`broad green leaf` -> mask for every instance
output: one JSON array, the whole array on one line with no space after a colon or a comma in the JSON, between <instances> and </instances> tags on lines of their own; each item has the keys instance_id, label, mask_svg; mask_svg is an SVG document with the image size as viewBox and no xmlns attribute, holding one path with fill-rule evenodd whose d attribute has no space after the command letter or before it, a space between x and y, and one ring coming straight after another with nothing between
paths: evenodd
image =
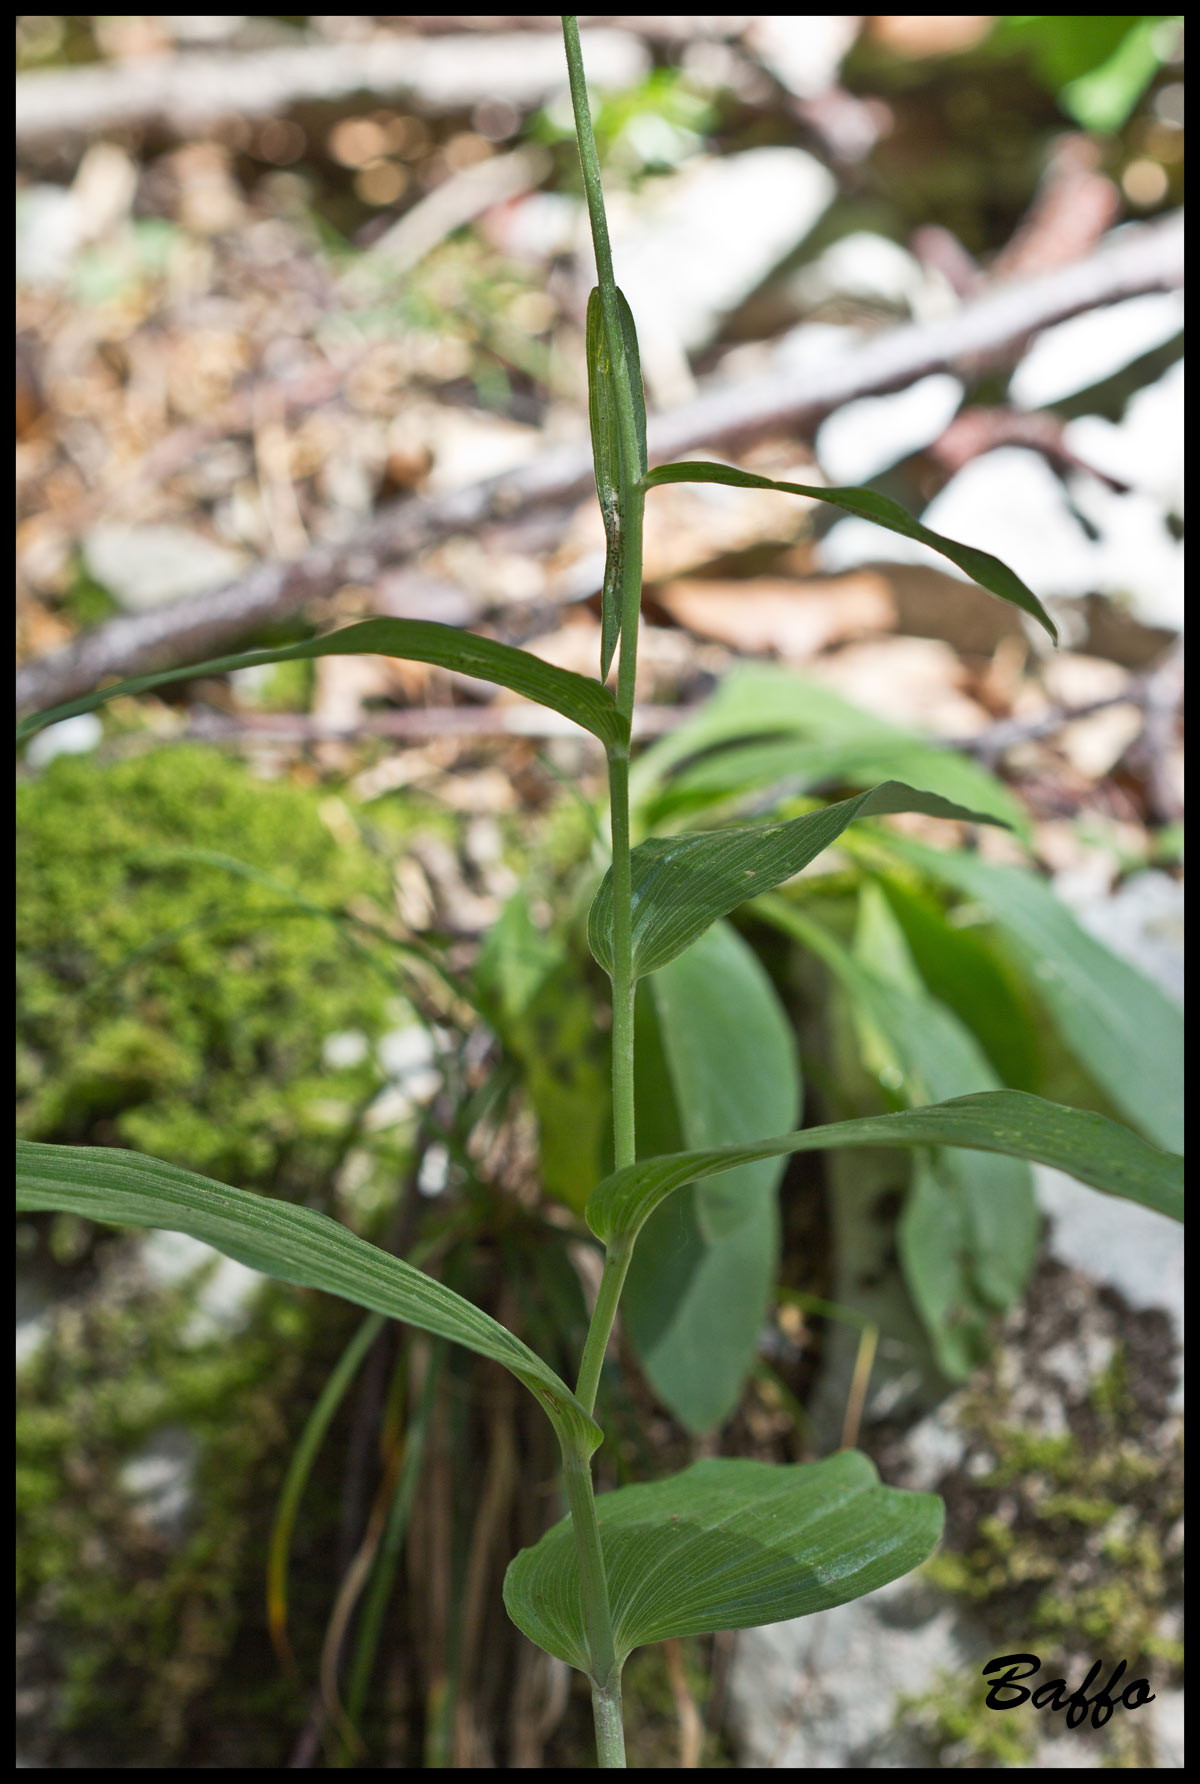
<instances>
[{"instance_id":1,"label":"broad green leaf","mask_svg":"<svg viewBox=\"0 0 1200 1784\"><path fill-rule=\"evenodd\" d=\"M856 817L910 811L975 823L996 823L996 819L892 780L867 792L790 821L646 840L632 851L633 963L635 976L653 972L684 951L713 921L799 872L835 840ZM597 892L589 914L588 935L593 955L606 971L612 971L612 873L610 868Z\"/></svg>"},{"instance_id":2,"label":"broad green leaf","mask_svg":"<svg viewBox=\"0 0 1200 1784\"><path fill-rule=\"evenodd\" d=\"M877 886L870 884L860 894L860 914L853 958L827 937L817 945L856 1006L887 1040L897 1077L888 1079L898 1098L908 1107L919 1107L979 1091L1003 1088L971 1032L922 985L901 931ZM994 1153L955 1151L938 1164L942 1180L961 1197L965 1246L973 1290L990 1307L1002 1310L1014 1304L1024 1292L1037 1249L1038 1217L1032 1175L1027 1161Z\"/></svg>"},{"instance_id":3,"label":"broad green leaf","mask_svg":"<svg viewBox=\"0 0 1200 1784\"><path fill-rule=\"evenodd\" d=\"M1057 643L1057 630L1037 597L1009 567L990 553L953 541L919 524L896 502L866 487L826 488L773 480L715 463L689 462L656 467L645 479L646 486L685 482L718 483L737 487L770 489L801 495L830 504L925 545L949 559L974 582L1035 618Z\"/></svg>"},{"instance_id":4,"label":"broad green leaf","mask_svg":"<svg viewBox=\"0 0 1200 1784\"><path fill-rule=\"evenodd\" d=\"M754 1143L641 1161L613 1172L594 1191L585 1211L589 1227L608 1244L616 1235L636 1235L650 1214L678 1188L736 1165L802 1151L849 1147L951 1146L1004 1154L1050 1165L1094 1187L1183 1220L1183 1158L1148 1144L1128 1129L1097 1114L1070 1109L1024 1092L1004 1090L971 1095L917 1109L838 1122Z\"/></svg>"},{"instance_id":5,"label":"broad green leaf","mask_svg":"<svg viewBox=\"0 0 1200 1784\"><path fill-rule=\"evenodd\" d=\"M251 667L326 656L376 654L424 662L505 687L558 712L597 736L606 746L624 743L628 731L613 699L601 683L546 663L527 652L439 622L378 618L354 624L328 636L291 645L255 650L137 676L26 717L17 725L17 743L52 723L92 710L116 696L140 693L176 682Z\"/></svg>"},{"instance_id":6,"label":"broad green leaf","mask_svg":"<svg viewBox=\"0 0 1200 1784\"><path fill-rule=\"evenodd\" d=\"M962 1381L986 1359L990 1347L987 1318L974 1292L964 1203L947 1169L954 1154L916 1151L913 1158L912 1177L895 1239L906 1287L932 1345L940 1369L952 1381Z\"/></svg>"},{"instance_id":7,"label":"broad green leaf","mask_svg":"<svg viewBox=\"0 0 1200 1784\"><path fill-rule=\"evenodd\" d=\"M998 818L1025 836L1029 820L1020 803L998 779L966 755L857 708L820 683L776 665L749 662L733 668L697 714L644 751L630 769L631 799L651 826L681 810L690 813L728 798L772 788L793 795L839 782L864 785L894 777Z\"/></svg>"},{"instance_id":8,"label":"broad green leaf","mask_svg":"<svg viewBox=\"0 0 1200 1784\"><path fill-rule=\"evenodd\" d=\"M1012 1306L1024 1291L1037 1249L1038 1217L1031 1170L1025 1160L981 1151L954 1151L930 1163L918 1156L899 1231L906 1283L945 1373L959 1379L985 1355L992 1313ZM848 1000L868 1069L877 1075L885 1093L912 1107L1001 1086L971 1033L923 987L899 929L877 886L869 885L863 890L854 954L799 910L779 898L764 899L756 908L815 952L832 972ZM935 1200L942 1223L935 1228L925 1214Z\"/></svg>"},{"instance_id":9,"label":"broad green leaf","mask_svg":"<svg viewBox=\"0 0 1200 1784\"><path fill-rule=\"evenodd\" d=\"M621 1302L621 1317L648 1380L674 1415L695 1432L712 1430L734 1411L754 1357L776 1272L779 1245L777 1189L783 1161L766 1161L739 1168L685 1192L651 1217L633 1255ZM800 1084L791 1025L756 954L729 925L719 923L638 989L637 1058L638 1146L643 1155L733 1142L786 1126L798 1119Z\"/></svg>"},{"instance_id":10,"label":"broad green leaf","mask_svg":"<svg viewBox=\"0 0 1200 1784\"><path fill-rule=\"evenodd\" d=\"M150 1227L186 1233L265 1273L298 1285L322 1289L371 1311L382 1313L459 1344L506 1367L536 1396L562 1438L593 1449L602 1434L556 1373L504 1327L450 1289L399 1258L391 1256L320 1212L231 1187L156 1159L128 1151L17 1142L17 1211L62 1211L119 1226Z\"/></svg>"},{"instance_id":11,"label":"broad green leaf","mask_svg":"<svg viewBox=\"0 0 1200 1784\"><path fill-rule=\"evenodd\" d=\"M864 1595L904 1575L928 1556L941 1535L944 1512L937 1496L883 1487L868 1457L848 1449L819 1462L785 1466L729 1457L699 1461L675 1476L601 1495L596 1506L608 1582L618 1665L635 1647L672 1638L754 1627L825 1610ZM587 1650L576 1552L569 1517L517 1555L507 1570L503 1596L513 1622L543 1650L586 1672Z\"/></svg>"},{"instance_id":12,"label":"broad green leaf","mask_svg":"<svg viewBox=\"0 0 1200 1784\"><path fill-rule=\"evenodd\" d=\"M905 883L890 875L879 881L902 930L922 979L932 995L950 1008L975 1036L1003 1085L1034 1092L1042 1089L1042 1053L1037 1012L1027 985L984 930L951 922L940 903L923 888Z\"/></svg>"},{"instance_id":13,"label":"broad green leaf","mask_svg":"<svg viewBox=\"0 0 1200 1784\"><path fill-rule=\"evenodd\" d=\"M604 325L601 296L598 286L589 294L586 325L586 349L589 383L589 412L597 492L605 528L607 546L602 598L602 648L601 681L606 680L620 633L624 543L620 505L620 457L616 373ZM636 330L627 301L619 288L616 295L639 448L639 462L634 475L644 477L647 463L645 403Z\"/></svg>"},{"instance_id":14,"label":"broad green leaf","mask_svg":"<svg viewBox=\"0 0 1200 1784\"><path fill-rule=\"evenodd\" d=\"M1023 869L991 863L961 851L942 853L909 839L888 835L887 848L922 872L979 902L1003 932L1029 975L1031 985L1069 1048L1124 1117L1156 1143L1173 1149L1182 1146L1184 1107L1182 1011L1154 982L1087 933L1050 886Z\"/></svg>"}]
</instances>

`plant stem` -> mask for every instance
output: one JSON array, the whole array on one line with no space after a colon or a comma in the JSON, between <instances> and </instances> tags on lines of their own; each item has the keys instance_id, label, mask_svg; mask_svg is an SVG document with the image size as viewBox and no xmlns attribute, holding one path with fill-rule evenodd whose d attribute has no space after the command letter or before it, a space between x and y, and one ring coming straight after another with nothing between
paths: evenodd
<instances>
[{"instance_id":1,"label":"plant stem","mask_svg":"<svg viewBox=\"0 0 1200 1784\"><path fill-rule=\"evenodd\" d=\"M615 1169L636 1162L636 1125L634 1075L634 1043L635 985L632 961L632 899L629 807L628 791L629 755L611 752L608 759L612 848L613 897L612 908L612 1079Z\"/></svg>"},{"instance_id":2,"label":"plant stem","mask_svg":"<svg viewBox=\"0 0 1200 1784\"><path fill-rule=\"evenodd\" d=\"M631 729L636 687L636 667L641 598L644 492L641 454L624 332L621 325L598 159L593 133L576 16L561 15L578 147L595 253L603 323L614 376L619 461L618 514L623 546L620 646L616 704ZM615 1166L620 1167L636 1160L634 1065L635 980L632 951L632 887L629 794L629 744L612 747L608 756L613 885L612 1068ZM606 1576L592 1486L590 1458L576 1453L564 1456L566 1483L580 1568L591 1669L598 1758L600 1767L625 1767L619 1667L616 1663ZM629 1261L630 1245L621 1243L609 1252L581 1363L578 1396L590 1413L594 1405L599 1376Z\"/></svg>"},{"instance_id":3,"label":"plant stem","mask_svg":"<svg viewBox=\"0 0 1200 1784\"><path fill-rule=\"evenodd\" d=\"M625 1767L620 1690L620 1667L616 1660L606 1578L588 1456L577 1451L564 1452L564 1476L580 1568L585 1628L587 1636L599 1765L603 1767Z\"/></svg>"},{"instance_id":4,"label":"plant stem","mask_svg":"<svg viewBox=\"0 0 1200 1784\"><path fill-rule=\"evenodd\" d=\"M598 1763L601 1768L626 1768L620 1672L616 1671L607 1688L592 1683L593 1712L597 1738Z\"/></svg>"},{"instance_id":5,"label":"plant stem","mask_svg":"<svg viewBox=\"0 0 1200 1784\"><path fill-rule=\"evenodd\" d=\"M604 1270L584 1349L575 1396L589 1413L593 1413L600 1372L632 1252L632 1240L623 1236L616 1239L606 1253Z\"/></svg>"}]
</instances>

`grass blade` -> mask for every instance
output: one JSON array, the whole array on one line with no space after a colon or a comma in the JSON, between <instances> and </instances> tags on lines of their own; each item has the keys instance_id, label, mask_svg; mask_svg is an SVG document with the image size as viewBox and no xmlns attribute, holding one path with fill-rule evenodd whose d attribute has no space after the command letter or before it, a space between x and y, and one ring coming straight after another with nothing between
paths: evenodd
<instances>
[{"instance_id":1,"label":"grass blade","mask_svg":"<svg viewBox=\"0 0 1200 1784\"><path fill-rule=\"evenodd\" d=\"M296 1668L287 1635L287 1575L292 1533L303 1493L330 1424L370 1346L383 1328L384 1316L375 1313L362 1322L326 1382L309 1417L291 1459L280 1497L269 1543L267 1587L268 1621L272 1642L282 1663L292 1672Z\"/></svg>"}]
</instances>

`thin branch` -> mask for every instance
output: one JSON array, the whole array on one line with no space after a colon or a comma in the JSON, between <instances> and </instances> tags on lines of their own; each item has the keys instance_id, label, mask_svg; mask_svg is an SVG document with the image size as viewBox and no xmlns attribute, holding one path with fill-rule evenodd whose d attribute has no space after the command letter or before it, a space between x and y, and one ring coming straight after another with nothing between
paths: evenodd
<instances>
[{"instance_id":1,"label":"thin branch","mask_svg":"<svg viewBox=\"0 0 1200 1784\"><path fill-rule=\"evenodd\" d=\"M308 41L264 50L222 53L194 52L67 69L37 70L19 75L16 82L16 135L18 147L40 147L120 129L148 127L183 137L224 120L278 115L301 103L336 103L363 94L409 103L428 115L454 113L486 100L501 100L520 107L538 106L563 89L562 51L553 36L515 31L481 36L469 33L434 39L383 31L361 42ZM629 32L594 28L588 32L588 55L602 84L619 88L636 79L648 63L647 51Z\"/></svg>"},{"instance_id":2,"label":"thin branch","mask_svg":"<svg viewBox=\"0 0 1200 1784\"><path fill-rule=\"evenodd\" d=\"M410 498L386 508L352 540L317 547L293 563L267 563L224 589L158 610L111 620L59 651L25 665L17 675L18 710L37 709L75 697L104 681L215 654L244 634L294 614L311 601L326 598L345 582L372 583L384 569L458 533L471 533L540 506L577 500L592 486L591 452L582 440L576 448L557 447L517 470L439 496ZM828 414L853 397L897 389L933 371L951 369L965 359L1003 361L1040 328L1130 296L1183 285L1182 213L1115 232L1089 259L1030 280L995 289L948 318L890 329L817 370L779 371L741 385L711 388L695 401L650 422L650 458L662 461L703 446L743 444L773 430L810 431Z\"/></svg>"}]
</instances>

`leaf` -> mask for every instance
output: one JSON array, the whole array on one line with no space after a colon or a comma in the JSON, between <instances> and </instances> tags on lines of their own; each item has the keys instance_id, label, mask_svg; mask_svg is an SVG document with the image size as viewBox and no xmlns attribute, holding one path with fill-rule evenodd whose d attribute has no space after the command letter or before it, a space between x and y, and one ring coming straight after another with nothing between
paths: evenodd
<instances>
[{"instance_id":1,"label":"leaf","mask_svg":"<svg viewBox=\"0 0 1200 1784\"><path fill-rule=\"evenodd\" d=\"M654 972L689 946L713 921L797 873L823 851L859 816L912 811L968 822L995 823L999 820L895 781L887 781L867 792L784 823L736 827L690 835L648 839L631 852L633 969L635 976ZM612 972L612 869L607 870L589 912L588 937L593 954L605 971Z\"/></svg>"},{"instance_id":2,"label":"leaf","mask_svg":"<svg viewBox=\"0 0 1200 1784\"><path fill-rule=\"evenodd\" d=\"M990 1347L986 1315L973 1292L964 1205L943 1168L952 1155L917 1152L914 1157L912 1179L895 1239L908 1292L931 1341L939 1368L952 1381L962 1381L985 1360Z\"/></svg>"},{"instance_id":3,"label":"leaf","mask_svg":"<svg viewBox=\"0 0 1200 1784\"><path fill-rule=\"evenodd\" d=\"M1057 630L1039 600L1010 568L990 553L953 541L919 524L897 502L865 487L826 488L773 480L723 465L704 462L689 462L656 467L645 478L646 487L679 482L719 483L737 487L772 489L823 501L925 545L949 559L974 582L1035 618L1057 643Z\"/></svg>"},{"instance_id":4,"label":"leaf","mask_svg":"<svg viewBox=\"0 0 1200 1784\"><path fill-rule=\"evenodd\" d=\"M765 663L744 663L733 668L698 713L638 756L630 775L631 798L653 824L683 809L690 813L725 797L773 789L781 795L802 793L838 783L866 785L893 777L994 816L1025 837L1030 826L1024 808L1000 780L959 751L863 711L808 677Z\"/></svg>"},{"instance_id":5,"label":"leaf","mask_svg":"<svg viewBox=\"0 0 1200 1784\"><path fill-rule=\"evenodd\" d=\"M839 1122L758 1142L641 1161L613 1172L595 1189L584 1212L591 1230L607 1244L617 1235L636 1235L655 1208L683 1185L742 1163L792 1153L838 1147L955 1146L1025 1158L1057 1168L1094 1187L1183 1220L1183 1159L1148 1144L1128 1129L1097 1114L1070 1109L1024 1092L1004 1090L970 1095L918 1109Z\"/></svg>"},{"instance_id":6,"label":"leaf","mask_svg":"<svg viewBox=\"0 0 1200 1784\"><path fill-rule=\"evenodd\" d=\"M860 896L860 920L853 959L832 942L822 953L850 994L886 1036L899 1068L898 1095L908 1107L919 1107L978 1091L999 1090L1001 1085L970 1030L923 987L902 934L877 885L867 885ZM962 1203L964 1245L974 1292L993 1308L1006 1310L1022 1296L1037 1252L1038 1214L1031 1171L1024 1160L981 1152L957 1152L938 1162L941 1179ZM903 957L900 971L888 966L888 951L894 949Z\"/></svg>"},{"instance_id":7,"label":"leaf","mask_svg":"<svg viewBox=\"0 0 1200 1784\"><path fill-rule=\"evenodd\" d=\"M732 1457L700 1461L672 1477L618 1489L597 1498L596 1507L606 1568L618 1666L635 1647L667 1639L751 1627L823 1611L871 1592L908 1572L931 1553L941 1533L944 1507L936 1496L883 1487L869 1458L853 1450L817 1462L783 1467ZM586 1672L587 1648L575 1546L568 1517L515 1557L505 1575L504 1596L509 1615L521 1630L548 1653Z\"/></svg>"},{"instance_id":8,"label":"leaf","mask_svg":"<svg viewBox=\"0 0 1200 1784\"><path fill-rule=\"evenodd\" d=\"M635 1250L621 1300L621 1317L648 1380L672 1413L694 1432L711 1431L734 1411L753 1362L776 1272L779 1247L777 1188L784 1164L768 1160L739 1168L683 1194L650 1218ZM791 1025L756 954L729 925L720 922L638 990L636 1061L639 1147L643 1154L732 1142L785 1126L798 1118L800 1083Z\"/></svg>"},{"instance_id":9,"label":"leaf","mask_svg":"<svg viewBox=\"0 0 1200 1784\"><path fill-rule=\"evenodd\" d=\"M1182 1011L1154 982L1087 933L1050 886L1024 869L988 863L970 854L938 852L906 838L888 835L887 849L923 872L984 905L1029 974L1030 984L1070 1049L1125 1118L1160 1146L1175 1148L1182 1146L1184 1105Z\"/></svg>"},{"instance_id":10,"label":"leaf","mask_svg":"<svg viewBox=\"0 0 1200 1784\"><path fill-rule=\"evenodd\" d=\"M504 1327L450 1289L397 1257L391 1256L320 1212L233 1188L165 1162L128 1151L17 1142L17 1211L64 1211L116 1225L159 1228L186 1233L265 1273L297 1285L322 1289L369 1310L401 1320L459 1344L506 1367L535 1395L562 1438L593 1450L602 1434L556 1373Z\"/></svg>"},{"instance_id":11,"label":"leaf","mask_svg":"<svg viewBox=\"0 0 1200 1784\"><path fill-rule=\"evenodd\" d=\"M488 1016L520 1069L538 1123L542 1189L580 1214L596 1181L611 1162L611 1105L606 1038L596 1027L595 1001L564 941L536 930L528 911L528 897L520 891L512 896L485 940L476 969L476 982L484 993Z\"/></svg>"},{"instance_id":12,"label":"leaf","mask_svg":"<svg viewBox=\"0 0 1200 1784\"><path fill-rule=\"evenodd\" d=\"M932 995L951 1009L975 1036L1003 1085L1036 1092L1042 1088L1042 1059L1038 1020L1032 997L1021 976L982 930L950 922L940 903L925 890L888 876L880 882L904 935L922 979Z\"/></svg>"},{"instance_id":13,"label":"leaf","mask_svg":"<svg viewBox=\"0 0 1200 1784\"><path fill-rule=\"evenodd\" d=\"M978 1151L958 1151L929 1162L918 1157L900 1224L901 1255L906 1284L945 1374L960 1380L986 1353L991 1314L1014 1304L1024 1290L1036 1253L1038 1218L1032 1175L1024 1160ZM761 900L754 910L817 954L837 980L847 998L867 1070L892 1094L911 1106L922 1106L968 1092L999 1089L998 1081L972 1034L923 987L899 927L877 885L864 887L854 955L800 909L775 896Z\"/></svg>"},{"instance_id":14,"label":"leaf","mask_svg":"<svg viewBox=\"0 0 1200 1784\"><path fill-rule=\"evenodd\" d=\"M597 493L604 522L607 544L602 600L602 646L601 681L606 681L620 633L624 544L620 506L621 485L617 377L604 325L601 295L598 286L589 295L586 326L586 352L589 382L589 412ZM636 329L628 303L618 287L616 295L639 449L639 460L634 475L645 476L647 461L645 402Z\"/></svg>"},{"instance_id":15,"label":"leaf","mask_svg":"<svg viewBox=\"0 0 1200 1784\"><path fill-rule=\"evenodd\" d=\"M607 747L627 741L627 728L610 693L600 683L541 661L529 653L439 622L378 618L352 625L327 636L291 645L246 652L134 677L109 685L101 690L25 717L17 726L18 743L44 727L95 708L117 696L139 693L175 682L257 666L326 656L378 654L428 663L503 686L560 713L598 737Z\"/></svg>"}]
</instances>

